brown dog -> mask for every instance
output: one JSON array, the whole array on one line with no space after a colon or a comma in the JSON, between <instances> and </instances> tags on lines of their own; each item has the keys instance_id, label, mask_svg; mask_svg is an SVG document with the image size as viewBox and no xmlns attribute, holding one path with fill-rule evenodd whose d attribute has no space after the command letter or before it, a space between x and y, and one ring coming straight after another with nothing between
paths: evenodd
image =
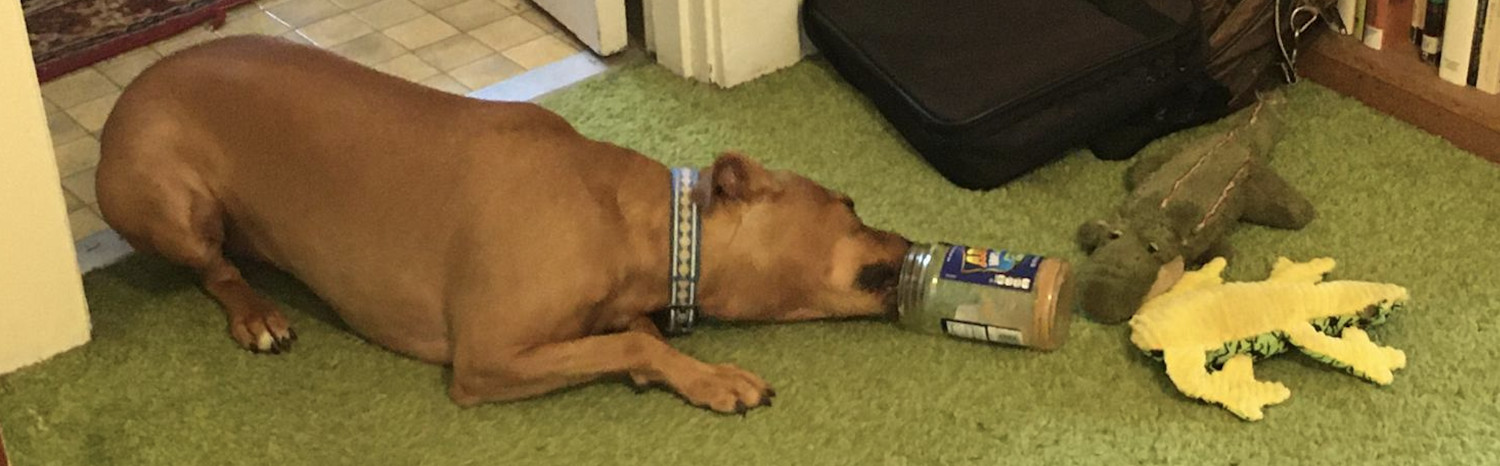
<instances>
[{"instance_id":1,"label":"brown dog","mask_svg":"<svg viewBox=\"0 0 1500 466\"><path fill-rule=\"evenodd\" d=\"M216 40L165 58L139 76L122 94L103 131L97 188L106 221L138 251L155 253L198 272L207 291L223 306L234 341L253 351L280 352L296 338L283 314L248 285L225 255L266 261L304 281L363 337L390 350L432 363L453 365L450 397L460 405L527 398L613 374L627 375L637 384L664 383L693 404L729 413L769 403L773 390L759 377L730 365L706 364L671 349L648 317L669 301L670 174L668 168L633 151L583 137L559 116L532 104L481 101L439 92L377 72L321 50L271 38L247 36ZM767 170L743 156L726 153L702 171L695 196L702 214L699 303L704 314L725 320L778 321L881 315L891 310L898 265L909 241L868 227L858 219L848 198L792 173Z\"/></svg>"}]
</instances>

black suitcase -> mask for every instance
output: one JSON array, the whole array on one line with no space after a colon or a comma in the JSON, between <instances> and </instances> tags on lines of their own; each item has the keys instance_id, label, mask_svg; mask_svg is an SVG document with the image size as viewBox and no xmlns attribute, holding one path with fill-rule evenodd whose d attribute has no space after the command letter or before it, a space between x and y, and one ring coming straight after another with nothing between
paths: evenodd
<instances>
[{"instance_id":1,"label":"black suitcase","mask_svg":"<svg viewBox=\"0 0 1500 466\"><path fill-rule=\"evenodd\" d=\"M1127 125L1132 120L1159 118L1165 101L1179 98L1202 73L1204 39L1198 26L1198 10L1193 0L952 0L939 2L908 0L804 0L801 19L807 36L841 77L868 99L919 154L944 177L961 188L993 189ZM1146 139L1171 131L1160 127Z\"/></svg>"}]
</instances>

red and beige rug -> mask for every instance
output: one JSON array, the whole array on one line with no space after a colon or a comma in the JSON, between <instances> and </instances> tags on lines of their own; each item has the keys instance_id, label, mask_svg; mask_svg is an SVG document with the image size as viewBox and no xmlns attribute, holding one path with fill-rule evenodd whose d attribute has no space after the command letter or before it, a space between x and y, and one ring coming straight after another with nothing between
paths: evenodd
<instances>
[{"instance_id":1,"label":"red and beige rug","mask_svg":"<svg viewBox=\"0 0 1500 466\"><path fill-rule=\"evenodd\" d=\"M21 0L33 55L40 81L44 82L67 73L175 34L205 22L221 24L228 9L251 0Z\"/></svg>"}]
</instances>

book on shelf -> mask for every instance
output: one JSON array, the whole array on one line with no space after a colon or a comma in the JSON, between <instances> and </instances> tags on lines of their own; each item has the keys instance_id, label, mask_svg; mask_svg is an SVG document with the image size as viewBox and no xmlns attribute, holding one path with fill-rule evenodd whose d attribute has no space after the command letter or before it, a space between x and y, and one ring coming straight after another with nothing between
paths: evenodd
<instances>
[{"instance_id":1,"label":"book on shelf","mask_svg":"<svg viewBox=\"0 0 1500 466\"><path fill-rule=\"evenodd\" d=\"M1402 34L1402 29L1407 29L1412 22L1414 0L1367 0L1365 18L1365 27L1363 32L1362 41L1366 46L1376 50L1388 49L1401 42L1408 40L1408 35Z\"/></svg>"},{"instance_id":2,"label":"book on shelf","mask_svg":"<svg viewBox=\"0 0 1500 466\"><path fill-rule=\"evenodd\" d=\"M1440 79L1454 84L1464 86L1472 85L1471 75L1478 70L1470 65L1477 64L1475 49L1477 27L1482 27L1481 10L1487 6L1488 0L1449 0L1438 72Z\"/></svg>"},{"instance_id":3,"label":"book on shelf","mask_svg":"<svg viewBox=\"0 0 1500 466\"><path fill-rule=\"evenodd\" d=\"M1362 38L1365 31L1365 25L1367 18L1367 8L1368 0L1355 0L1353 28L1351 30L1351 34L1358 38Z\"/></svg>"},{"instance_id":4,"label":"book on shelf","mask_svg":"<svg viewBox=\"0 0 1500 466\"><path fill-rule=\"evenodd\" d=\"M1409 33L1409 40L1412 44L1421 47L1423 31L1428 2L1427 0L1416 0L1412 2L1412 12Z\"/></svg>"},{"instance_id":5,"label":"book on shelf","mask_svg":"<svg viewBox=\"0 0 1500 466\"><path fill-rule=\"evenodd\" d=\"M1478 44L1474 60L1478 62L1476 66L1471 66L1474 70L1473 85L1481 91L1491 94L1500 93L1500 0L1494 4L1487 7L1484 17L1476 20L1476 30L1479 36L1474 42Z\"/></svg>"},{"instance_id":6,"label":"book on shelf","mask_svg":"<svg viewBox=\"0 0 1500 466\"><path fill-rule=\"evenodd\" d=\"M1356 11L1358 0L1338 0L1336 4L1336 11L1342 27L1341 34L1359 36L1363 32L1355 30L1357 16Z\"/></svg>"},{"instance_id":7,"label":"book on shelf","mask_svg":"<svg viewBox=\"0 0 1500 466\"><path fill-rule=\"evenodd\" d=\"M1448 0L1426 0L1427 5L1424 12L1422 36L1419 46L1419 52L1420 58L1432 65L1436 66L1440 60L1447 12Z\"/></svg>"},{"instance_id":8,"label":"book on shelf","mask_svg":"<svg viewBox=\"0 0 1500 466\"><path fill-rule=\"evenodd\" d=\"M1337 21L1329 21L1332 27L1374 50L1392 50L1406 55L1415 46L1419 60L1432 67L1441 80L1452 84L1475 88L1488 94L1500 94L1500 0L1337 0Z\"/></svg>"}]
</instances>

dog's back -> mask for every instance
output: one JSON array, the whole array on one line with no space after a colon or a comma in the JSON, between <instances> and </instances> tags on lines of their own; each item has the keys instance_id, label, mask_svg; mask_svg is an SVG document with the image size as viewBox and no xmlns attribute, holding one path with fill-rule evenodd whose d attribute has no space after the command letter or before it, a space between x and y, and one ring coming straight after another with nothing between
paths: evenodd
<instances>
[{"instance_id":1,"label":"dog's back","mask_svg":"<svg viewBox=\"0 0 1500 466\"><path fill-rule=\"evenodd\" d=\"M454 210L483 208L485 193L533 189L547 180L537 170L574 171L564 149L551 159L539 160L530 145L581 138L536 138L525 134L573 132L564 120L529 104L484 102L440 92L369 69L325 51L272 38L245 36L215 41L169 56L141 74L123 93L103 130L97 189L105 220L137 250L157 253L231 285L213 294L229 307L262 308L250 290L238 290L239 274L223 257L225 251L266 260L306 282L336 307L352 326L378 341L405 341L407 348L395 348L427 359L445 358L441 287L449 266L444 243L464 232L472 216ZM272 351L291 336L282 323L268 322L263 330L255 323L235 338L251 349L266 345L264 334L270 334ZM363 309L386 309L379 318L364 319ZM395 264L399 273L368 273Z\"/></svg>"}]
</instances>

